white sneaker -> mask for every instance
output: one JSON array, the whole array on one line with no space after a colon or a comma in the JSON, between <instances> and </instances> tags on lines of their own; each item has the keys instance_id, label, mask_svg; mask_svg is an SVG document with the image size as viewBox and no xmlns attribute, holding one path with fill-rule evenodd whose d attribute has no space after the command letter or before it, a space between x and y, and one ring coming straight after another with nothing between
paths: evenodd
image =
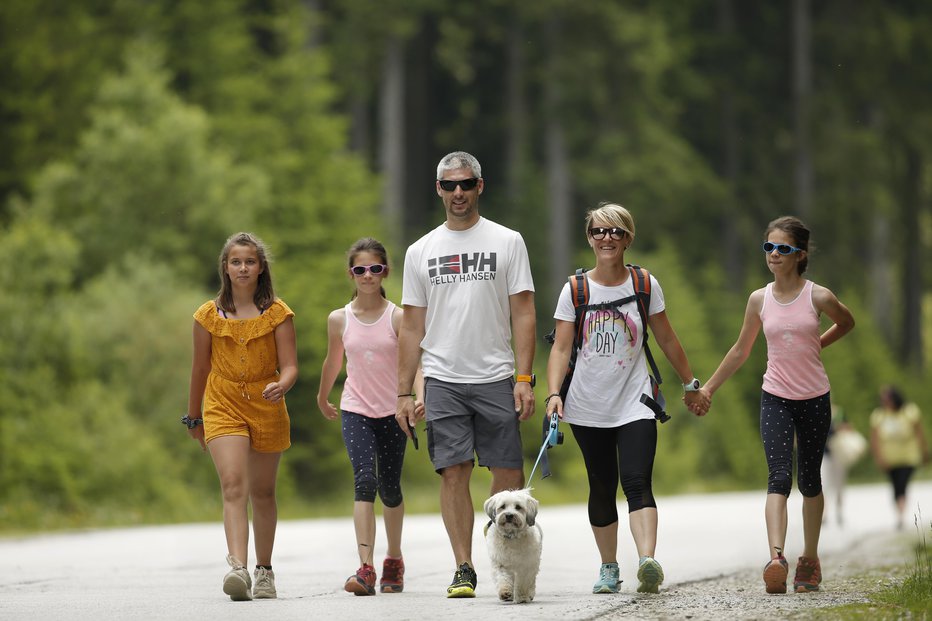
<instances>
[{"instance_id":1,"label":"white sneaker","mask_svg":"<svg viewBox=\"0 0 932 621\"><path fill-rule=\"evenodd\" d=\"M255 577L253 591L253 597L256 599L275 599L277 596L274 580L274 573L272 570L263 568L256 568L254 575Z\"/></svg>"},{"instance_id":2,"label":"white sneaker","mask_svg":"<svg viewBox=\"0 0 932 621\"><path fill-rule=\"evenodd\" d=\"M233 568L225 576L223 580L223 591L234 601L247 601L252 600L252 580L245 566L237 559L231 555L227 555L227 562Z\"/></svg>"}]
</instances>

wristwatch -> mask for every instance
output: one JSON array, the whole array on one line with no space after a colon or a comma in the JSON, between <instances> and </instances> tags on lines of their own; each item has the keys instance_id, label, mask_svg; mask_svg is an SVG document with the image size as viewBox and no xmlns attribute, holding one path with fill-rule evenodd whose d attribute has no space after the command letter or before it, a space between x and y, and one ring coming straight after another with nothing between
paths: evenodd
<instances>
[{"instance_id":1,"label":"wristwatch","mask_svg":"<svg viewBox=\"0 0 932 621\"><path fill-rule=\"evenodd\" d=\"M185 425L190 429L194 429L196 427L203 424L203 419L199 417L197 418L191 418L187 415L185 415L181 418L181 422Z\"/></svg>"},{"instance_id":2,"label":"wristwatch","mask_svg":"<svg viewBox=\"0 0 932 621\"><path fill-rule=\"evenodd\" d=\"M520 374L516 376L516 382L528 382L533 388L536 384L536 374L526 375L520 375Z\"/></svg>"},{"instance_id":3,"label":"wristwatch","mask_svg":"<svg viewBox=\"0 0 932 621\"><path fill-rule=\"evenodd\" d=\"M699 390L701 385L700 379L694 378L688 382L683 384L683 388L685 392L695 392Z\"/></svg>"}]
</instances>

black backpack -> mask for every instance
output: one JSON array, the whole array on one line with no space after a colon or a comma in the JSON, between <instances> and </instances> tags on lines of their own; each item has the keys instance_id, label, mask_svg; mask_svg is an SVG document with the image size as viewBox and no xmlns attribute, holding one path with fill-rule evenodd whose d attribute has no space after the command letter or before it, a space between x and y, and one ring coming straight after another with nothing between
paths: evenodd
<instances>
[{"instance_id":1,"label":"black backpack","mask_svg":"<svg viewBox=\"0 0 932 621\"><path fill-rule=\"evenodd\" d=\"M665 411L665 400L660 390L662 378L648 345L648 313L651 295L651 283L648 271L640 266L628 264L635 292L632 296L612 301L589 305L589 285L584 268L577 269L574 275L569 277L570 291L575 310L575 333L574 342L567 369L559 394L564 403L574 373L578 351L582 344L585 317L588 311L613 309L637 299L637 305L643 328L643 345L650 370L651 395L642 394L640 400L655 413L655 418L663 423L671 418ZM544 337L552 345L555 340L555 329Z\"/></svg>"}]
</instances>

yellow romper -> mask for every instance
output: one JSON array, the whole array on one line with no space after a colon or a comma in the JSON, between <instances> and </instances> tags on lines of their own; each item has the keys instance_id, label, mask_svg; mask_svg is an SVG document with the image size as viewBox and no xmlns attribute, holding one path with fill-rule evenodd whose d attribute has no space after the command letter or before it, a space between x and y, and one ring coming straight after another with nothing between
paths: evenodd
<instances>
[{"instance_id":1,"label":"yellow romper","mask_svg":"<svg viewBox=\"0 0 932 621\"><path fill-rule=\"evenodd\" d=\"M214 300L204 303L194 314L194 319L211 334L211 370L207 380L203 408L205 439L207 443L219 436L236 435L250 437L252 449L261 452L282 452L290 446L290 422L284 398L274 404L263 398L262 393L266 385L278 379L278 358L274 332L276 327L294 314L283 301L277 299L259 317L248 319L228 319L221 316Z\"/></svg>"}]
</instances>

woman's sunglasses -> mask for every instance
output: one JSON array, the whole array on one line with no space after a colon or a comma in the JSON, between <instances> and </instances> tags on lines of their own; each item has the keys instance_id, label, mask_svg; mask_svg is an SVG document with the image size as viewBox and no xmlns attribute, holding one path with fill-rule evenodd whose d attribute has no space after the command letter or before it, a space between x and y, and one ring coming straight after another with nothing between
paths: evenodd
<instances>
[{"instance_id":1,"label":"woman's sunglasses","mask_svg":"<svg viewBox=\"0 0 932 621\"><path fill-rule=\"evenodd\" d=\"M786 244L775 244L771 242L764 242L762 247L764 252L768 254L772 253L776 249L779 254L784 255L788 255L797 252L802 251L802 249Z\"/></svg>"},{"instance_id":2,"label":"woman's sunglasses","mask_svg":"<svg viewBox=\"0 0 932 621\"><path fill-rule=\"evenodd\" d=\"M458 184L464 192L471 190L477 186L479 178L466 178L468 179L456 180L446 180L448 179L437 180L442 190L449 192L455 191Z\"/></svg>"},{"instance_id":3,"label":"woman's sunglasses","mask_svg":"<svg viewBox=\"0 0 932 621\"><path fill-rule=\"evenodd\" d=\"M360 265L354 266L350 269L351 273L357 276L361 276L368 272L374 275L381 275L387 268L387 266L382 264L373 264L368 266Z\"/></svg>"},{"instance_id":4,"label":"woman's sunglasses","mask_svg":"<svg viewBox=\"0 0 932 621\"><path fill-rule=\"evenodd\" d=\"M603 240L607 234L613 240L620 240L625 236L626 232L625 230L619 227L592 227L588 229L588 233L594 240Z\"/></svg>"}]
</instances>

